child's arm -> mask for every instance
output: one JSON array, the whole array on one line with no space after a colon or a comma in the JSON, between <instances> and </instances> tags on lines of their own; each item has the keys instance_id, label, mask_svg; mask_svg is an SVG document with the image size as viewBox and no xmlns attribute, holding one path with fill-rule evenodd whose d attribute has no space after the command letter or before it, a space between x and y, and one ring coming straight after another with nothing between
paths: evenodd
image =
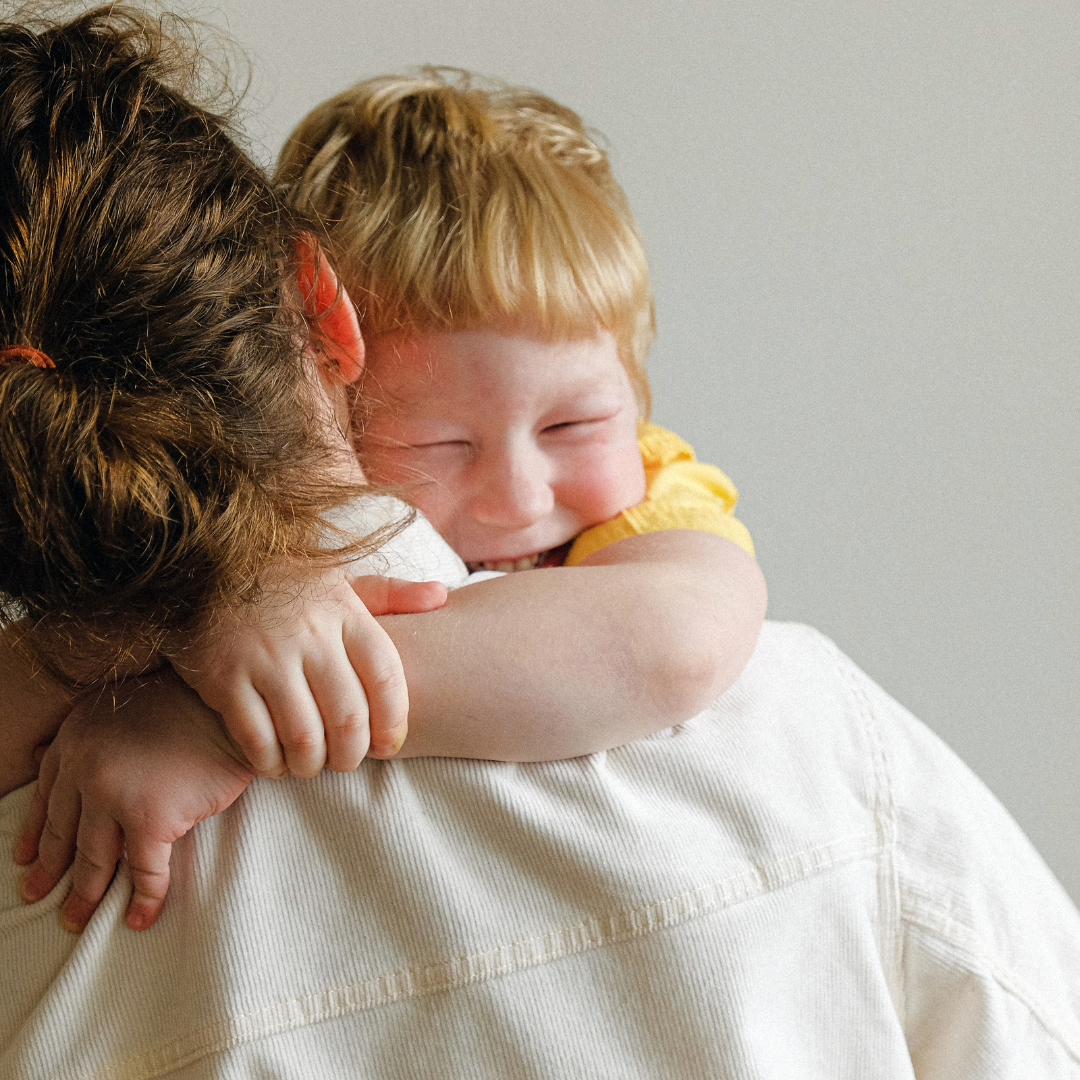
<instances>
[{"instance_id":1,"label":"child's arm","mask_svg":"<svg viewBox=\"0 0 1080 1080\"><path fill-rule=\"evenodd\" d=\"M444 756L549 761L614 747L687 719L734 682L753 650L765 611L765 584L754 560L734 543L710 534L678 530L635 536L599 551L578 567L518 573L456 591L444 609L423 615L393 615L381 620L400 651L411 691L410 734L400 756ZM143 745L140 724L154 700L132 702L107 732L80 719L73 737L58 739L43 767L43 784L17 850L20 863L34 861L25 897L31 903L53 888L78 847L72 897L63 910L72 930L85 925L108 884L118 854L117 837L121 829L142 870L127 925L142 929L156 918L166 889L169 844L198 820L224 809L247 785L235 768L240 758L225 751L215 717L191 696L175 695L165 706L162 739ZM108 755L94 752L92 742L114 743ZM48 816L50 840L37 847ZM387 610L369 593L372 610ZM82 796L82 825L75 810Z\"/></svg>"},{"instance_id":2,"label":"child's arm","mask_svg":"<svg viewBox=\"0 0 1080 1080\"><path fill-rule=\"evenodd\" d=\"M408 693L401 663L393 643L368 609L375 602L375 612L424 612L442 605L447 589L438 582L415 583L375 577L364 578L359 589L337 565L308 573L286 565L265 585L262 598L242 611L224 613L198 641L169 653L171 664L209 707L222 715L225 726L258 775L314 777L324 766L337 771L353 771L370 750L373 757L389 757L400 747L407 729Z\"/></svg>"},{"instance_id":3,"label":"child's arm","mask_svg":"<svg viewBox=\"0 0 1080 1080\"><path fill-rule=\"evenodd\" d=\"M422 616L392 616L379 619L395 643L404 664L410 692L409 735L399 756L451 756L523 761L567 758L613 747L689 719L736 681L752 652L766 611L766 584L755 560L735 543L704 531L670 530L630 537L597 551L579 566L520 572L455 591L442 610Z\"/></svg>"}]
</instances>

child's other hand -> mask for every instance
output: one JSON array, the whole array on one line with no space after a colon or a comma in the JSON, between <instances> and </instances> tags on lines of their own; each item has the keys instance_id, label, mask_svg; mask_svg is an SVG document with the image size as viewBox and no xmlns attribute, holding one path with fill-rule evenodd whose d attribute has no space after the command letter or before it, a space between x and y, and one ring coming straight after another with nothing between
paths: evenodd
<instances>
[{"instance_id":1,"label":"child's other hand","mask_svg":"<svg viewBox=\"0 0 1080 1080\"><path fill-rule=\"evenodd\" d=\"M82 699L66 719L42 758L39 777L28 817L15 848L15 862L31 866L20 890L26 903L37 902L51 891L70 864L74 863L72 887L60 910L62 926L73 932L82 932L111 882L119 858L125 853L135 886L124 921L133 930L147 929L159 916L168 886L171 845L196 823L229 807L246 788L254 774L220 727L219 719L170 671L143 679L135 679Z\"/></svg>"},{"instance_id":2,"label":"child's other hand","mask_svg":"<svg viewBox=\"0 0 1080 1080\"><path fill-rule=\"evenodd\" d=\"M263 598L245 612L225 614L205 640L172 655L173 665L209 706L221 714L226 726L259 775L313 777L325 766L336 771L353 771L369 751L376 757L390 757L400 748L407 732L408 692L400 659L392 642L374 616L429 611L445 604L446 588L437 582L416 583L374 576L350 579L341 568L331 566L299 586L285 570L265 587Z\"/></svg>"},{"instance_id":3,"label":"child's other hand","mask_svg":"<svg viewBox=\"0 0 1080 1080\"><path fill-rule=\"evenodd\" d=\"M348 579L353 590L373 616L422 613L436 610L445 605L448 593L447 587L438 581L415 582L397 578L374 575L366 575Z\"/></svg>"}]
</instances>

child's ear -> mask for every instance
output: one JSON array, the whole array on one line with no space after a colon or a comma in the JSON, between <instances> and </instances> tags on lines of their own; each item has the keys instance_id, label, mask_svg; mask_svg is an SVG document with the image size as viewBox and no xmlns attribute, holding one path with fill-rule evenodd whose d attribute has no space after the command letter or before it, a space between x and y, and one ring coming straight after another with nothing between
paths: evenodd
<instances>
[{"instance_id":1,"label":"child's ear","mask_svg":"<svg viewBox=\"0 0 1080 1080\"><path fill-rule=\"evenodd\" d=\"M300 233L296 239L294 253L295 275L312 335L318 340L325 354L336 363L338 380L343 383L354 383L361 375L364 364L365 349L355 307L344 288L339 286L338 280L324 253L310 233Z\"/></svg>"}]
</instances>

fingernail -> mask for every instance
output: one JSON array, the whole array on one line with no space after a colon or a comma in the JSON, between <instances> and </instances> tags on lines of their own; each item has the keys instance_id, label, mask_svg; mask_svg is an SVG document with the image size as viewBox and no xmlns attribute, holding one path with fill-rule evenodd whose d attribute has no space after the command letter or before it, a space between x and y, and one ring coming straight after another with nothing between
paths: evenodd
<instances>
[{"instance_id":1,"label":"fingernail","mask_svg":"<svg viewBox=\"0 0 1080 1080\"><path fill-rule=\"evenodd\" d=\"M371 755L382 759L392 758L401 748L407 736L407 728L403 729L399 729L388 741L380 741L377 752Z\"/></svg>"},{"instance_id":2,"label":"fingernail","mask_svg":"<svg viewBox=\"0 0 1080 1080\"><path fill-rule=\"evenodd\" d=\"M30 904L35 903L48 894L52 890L47 877L40 868L34 868L21 878L19 890L21 899L26 903Z\"/></svg>"},{"instance_id":3,"label":"fingernail","mask_svg":"<svg viewBox=\"0 0 1080 1080\"><path fill-rule=\"evenodd\" d=\"M80 924L70 919L63 908L58 911L59 922L62 929L69 933L79 935L85 930L85 924Z\"/></svg>"},{"instance_id":4,"label":"fingernail","mask_svg":"<svg viewBox=\"0 0 1080 1080\"><path fill-rule=\"evenodd\" d=\"M64 930L77 934L83 933L96 907L76 895L70 895L61 907L59 913L60 924Z\"/></svg>"},{"instance_id":5,"label":"fingernail","mask_svg":"<svg viewBox=\"0 0 1080 1080\"><path fill-rule=\"evenodd\" d=\"M157 913L155 909L139 905L131 905L125 917L125 924L134 931L141 931L147 929L156 921Z\"/></svg>"}]
</instances>

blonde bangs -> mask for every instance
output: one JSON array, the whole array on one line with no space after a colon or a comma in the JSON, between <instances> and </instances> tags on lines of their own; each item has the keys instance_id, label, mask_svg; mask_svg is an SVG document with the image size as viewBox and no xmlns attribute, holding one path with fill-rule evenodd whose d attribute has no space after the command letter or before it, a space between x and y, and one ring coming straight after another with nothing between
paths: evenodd
<instances>
[{"instance_id":1,"label":"blonde bangs","mask_svg":"<svg viewBox=\"0 0 1080 1080\"><path fill-rule=\"evenodd\" d=\"M451 84L442 71L428 70L424 77L370 79L318 107L289 138L278 168L295 206L321 220L347 289L359 308L364 335L506 326L557 338L589 336L601 328L614 334L643 417L648 415L650 397L643 363L655 333L645 254L622 190L612 178L606 155L587 134L575 113L532 91L500 86L477 90L468 74L456 72Z\"/></svg>"}]
</instances>

